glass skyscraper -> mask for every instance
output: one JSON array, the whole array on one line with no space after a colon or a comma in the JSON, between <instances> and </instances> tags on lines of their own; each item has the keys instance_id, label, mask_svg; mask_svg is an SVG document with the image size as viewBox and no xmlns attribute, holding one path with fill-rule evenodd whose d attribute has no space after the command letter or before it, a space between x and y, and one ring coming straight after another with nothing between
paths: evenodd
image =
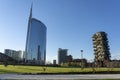
<instances>
[{"instance_id":1,"label":"glass skyscraper","mask_svg":"<svg viewBox=\"0 0 120 80\"><path fill-rule=\"evenodd\" d=\"M34 64L43 65L45 64L46 56L46 30L47 30L45 25L40 21L34 18L32 18L32 7L31 7L29 19L28 26L27 36L26 43L26 51L25 49L26 55L26 63L30 64Z\"/></svg>"}]
</instances>

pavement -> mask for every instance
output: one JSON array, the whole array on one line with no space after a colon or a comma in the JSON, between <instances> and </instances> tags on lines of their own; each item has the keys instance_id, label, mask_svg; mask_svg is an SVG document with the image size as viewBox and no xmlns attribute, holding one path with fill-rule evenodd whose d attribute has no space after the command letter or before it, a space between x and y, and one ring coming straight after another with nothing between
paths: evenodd
<instances>
[{"instance_id":1,"label":"pavement","mask_svg":"<svg viewBox=\"0 0 120 80\"><path fill-rule=\"evenodd\" d=\"M67 75L28 75L14 74L0 74L0 79L4 79L2 80L7 79L7 80L10 79L21 79L19 80L24 79L30 80L28 79L33 80L33 79L42 80L52 80L50 79L55 80L65 80L65 79L69 80L73 80L80 79L78 80L83 79L120 79L120 74L75 74L71 75L73 74Z\"/></svg>"}]
</instances>

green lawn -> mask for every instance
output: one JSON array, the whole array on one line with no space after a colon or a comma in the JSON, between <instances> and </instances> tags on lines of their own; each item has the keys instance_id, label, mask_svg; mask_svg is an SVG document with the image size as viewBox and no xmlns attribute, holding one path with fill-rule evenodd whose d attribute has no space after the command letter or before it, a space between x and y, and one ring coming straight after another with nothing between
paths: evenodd
<instances>
[{"instance_id":1,"label":"green lawn","mask_svg":"<svg viewBox=\"0 0 120 80\"><path fill-rule=\"evenodd\" d=\"M0 65L0 74L7 73L84 73L91 72L96 71L94 72L107 71L120 71L120 68L93 68L95 69L89 68L83 68L85 69L77 68L69 68L55 67L47 67L33 66L21 66L15 65L17 66L9 65L6 67L4 65ZM45 72L44 70L45 67Z\"/></svg>"}]
</instances>

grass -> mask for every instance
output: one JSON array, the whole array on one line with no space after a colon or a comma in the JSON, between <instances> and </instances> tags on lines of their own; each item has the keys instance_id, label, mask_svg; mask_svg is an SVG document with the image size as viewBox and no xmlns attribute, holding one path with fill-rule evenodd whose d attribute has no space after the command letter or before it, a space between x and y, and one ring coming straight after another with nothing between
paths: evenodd
<instances>
[{"instance_id":1,"label":"grass","mask_svg":"<svg viewBox=\"0 0 120 80\"><path fill-rule=\"evenodd\" d=\"M70 68L56 67L48 67L34 66L22 66L18 65L14 66L12 65L8 65L6 68L4 65L0 65L0 74L9 73L34 73L32 74L37 73L87 73L98 72L102 72L115 71L120 72L120 68L94 68L94 70L91 68L83 68L85 69L77 68Z\"/></svg>"}]
</instances>

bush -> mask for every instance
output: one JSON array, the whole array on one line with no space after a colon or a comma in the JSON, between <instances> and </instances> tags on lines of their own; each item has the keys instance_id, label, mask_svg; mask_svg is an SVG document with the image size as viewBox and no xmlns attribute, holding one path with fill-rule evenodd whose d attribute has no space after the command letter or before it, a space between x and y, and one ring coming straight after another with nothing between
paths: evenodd
<instances>
[{"instance_id":1,"label":"bush","mask_svg":"<svg viewBox=\"0 0 120 80\"><path fill-rule=\"evenodd\" d=\"M69 62L65 63L61 63L61 67L81 67L81 63L79 62Z\"/></svg>"}]
</instances>

